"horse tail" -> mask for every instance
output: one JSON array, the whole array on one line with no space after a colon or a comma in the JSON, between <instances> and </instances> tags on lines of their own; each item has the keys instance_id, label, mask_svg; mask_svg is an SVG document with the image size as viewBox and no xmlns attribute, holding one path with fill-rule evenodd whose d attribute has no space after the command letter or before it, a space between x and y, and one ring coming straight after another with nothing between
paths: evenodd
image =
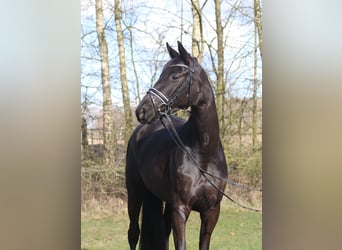
<instances>
[{"instance_id":1,"label":"horse tail","mask_svg":"<svg viewBox=\"0 0 342 250\"><path fill-rule=\"evenodd\" d=\"M162 250L166 249L166 238L165 221L163 215L163 202L149 191L147 191L144 197L142 213L141 237L140 242L140 250Z\"/></svg>"}]
</instances>

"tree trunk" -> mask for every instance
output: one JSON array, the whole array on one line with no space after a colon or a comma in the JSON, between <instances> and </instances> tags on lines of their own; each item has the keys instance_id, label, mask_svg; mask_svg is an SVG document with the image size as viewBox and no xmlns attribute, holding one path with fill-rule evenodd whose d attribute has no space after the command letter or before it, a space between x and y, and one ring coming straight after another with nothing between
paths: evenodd
<instances>
[{"instance_id":1,"label":"tree trunk","mask_svg":"<svg viewBox=\"0 0 342 250\"><path fill-rule=\"evenodd\" d=\"M262 30L261 13L261 9L260 0L254 0L254 15L255 25L257 29L258 36L259 42L258 46L260 51L260 55L262 58Z\"/></svg>"},{"instance_id":2,"label":"tree trunk","mask_svg":"<svg viewBox=\"0 0 342 250\"><path fill-rule=\"evenodd\" d=\"M201 9L200 7L199 0L191 0L192 12L193 19L192 40L192 55L196 57L197 57L199 63L203 62L202 61L203 56L204 40L203 36L202 17Z\"/></svg>"},{"instance_id":3,"label":"tree trunk","mask_svg":"<svg viewBox=\"0 0 342 250\"><path fill-rule=\"evenodd\" d=\"M84 150L86 150L86 149L88 145L88 140L87 127L87 123L86 119L82 116L81 121L81 144Z\"/></svg>"},{"instance_id":4,"label":"tree trunk","mask_svg":"<svg viewBox=\"0 0 342 250\"><path fill-rule=\"evenodd\" d=\"M127 144L130 136L132 132L132 113L131 111L129 95L127 78L126 73L125 51L124 42L123 32L121 26L121 17L120 0L115 0L114 13L115 17L115 21L117 34L117 38L119 53L120 75L122 91L123 104L124 108L125 124L125 136L124 141L126 146Z\"/></svg>"},{"instance_id":5,"label":"tree trunk","mask_svg":"<svg viewBox=\"0 0 342 250\"><path fill-rule=\"evenodd\" d=\"M252 99L253 103L252 110L252 142L253 148L256 144L257 130L257 89L258 87L257 70L257 29L255 25L254 44L254 64L253 83L253 94Z\"/></svg>"},{"instance_id":6,"label":"tree trunk","mask_svg":"<svg viewBox=\"0 0 342 250\"><path fill-rule=\"evenodd\" d=\"M258 86L257 71L258 55L257 51L259 46L260 54L261 56L262 44L262 36L261 17L260 4L259 0L254 0L254 18L255 22L254 31L254 66L253 87L253 94L252 121L252 144L254 148L256 144L257 132L257 92ZM258 42L258 37L259 39L259 45Z\"/></svg>"},{"instance_id":7,"label":"tree trunk","mask_svg":"<svg viewBox=\"0 0 342 250\"><path fill-rule=\"evenodd\" d=\"M129 44L131 61L133 69L133 71L135 79L135 88L136 86L135 93L135 100L138 104L139 103L141 99L140 96L140 85L139 81L138 72L135 64L134 55L133 37L132 26L128 25L130 26L126 26L127 29L129 33Z\"/></svg>"},{"instance_id":8,"label":"tree trunk","mask_svg":"<svg viewBox=\"0 0 342 250\"><path fill-rule=\"evenodd\" d=\"M133 67L134 77L135 75L136 89L136 100L135 100L138 104L141 100L140 93L140 86L138 74L136 67L135 61L134 59L134 55L133 40L132 27L130 26L126 28L128 29L130 36L129 35L130 48L130 52L131 62Z\"/></svg>"},{"instance_id":9,"label":"tree trunk","mask_svg":"<svg viewBox=\"0 0 342 250\"><path fill-rule=\"evenodd\" d=\"M96 0L96 27L97 35L99 43L101 59L101 76L102 80L103 102L103 128L104 150L103 154L105 166L110 168L114 166L114 156L115 148L113 122L112 104L111 95L111 90L109 76L108 48L104 30L103 13L102 0Z\"/></svg>"},{"instance_id":10,"label":"tree trunk","mask_svg":"<svg viewBox=\"0 0 342 250\"><path fill-rule=\"evenodd\" d=\"M224 131L222 129L224 125L224 96L225 92L224 73L224 61L223 38L223 31L221 15L221 9L220 0L215 0L215 9L216 23L217 45L217 60L218 60L216 76L217 76L217 82L216 95L219 124L221 129L220 130L220 131Z\"/></svg>"}]
</instances>

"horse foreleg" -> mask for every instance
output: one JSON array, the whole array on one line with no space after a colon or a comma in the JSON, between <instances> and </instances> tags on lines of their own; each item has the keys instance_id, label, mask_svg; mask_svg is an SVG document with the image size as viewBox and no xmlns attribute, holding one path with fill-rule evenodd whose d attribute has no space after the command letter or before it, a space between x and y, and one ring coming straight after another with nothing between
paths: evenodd
<instances>
[{"instance_id":1,"label":"horse foreleg","mask_svg":"<svg viewBox=\"0 0 342 250\"><path fill-rule=\"evenodd\" d=\"M199 249L202 250L208 250L209 248L210 243L211 235L216 225L219 216L220 210L220 204L219 204L214 207L213 207L206 211L200 213L201 221L200 238Z\"/></svg>"},{"instance_id":2,"label":"horse foreleg","mask_svg":"<svg viewBox=\"0 0 342 250\"><path fill-rule=\"evenodd\" d=\"M172 224L173 234L174 240L175 250L185 250L186 248L185 229L185 225L189 215L190 211L190 209L189 209L176 208L172 210Z\"/></svg>"}]
</instances>

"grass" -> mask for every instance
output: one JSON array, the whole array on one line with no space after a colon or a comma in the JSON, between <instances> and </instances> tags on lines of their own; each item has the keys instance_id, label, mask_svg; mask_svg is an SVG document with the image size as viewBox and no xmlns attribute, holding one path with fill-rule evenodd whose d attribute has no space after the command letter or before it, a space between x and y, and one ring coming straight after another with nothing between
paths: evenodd
<instances>
[{"instance_id":1,"label":"grass","mask_svg":"<svg viewBox=\"0 0 342 250\"><path fill-rule=\"evenodd\" d=\"M261 214L241 209L232 204L228 200L223 200L220 217L212 236L211 241L211 249L218 250L257 250L261 249L261 233L262 229ZM116 205L111 208L103 210L93 208L82 211L81 234L81 250L106 250L108 249L123 250L129 249L127 240L128 218L126 209L121 205L119 210ZM186 235L187 243L187 249L191 250L198 249L198 241L200 224L199 213L192 212L187 223ZM172 235L170 241L170 249L174 249Z\"/></svg>"}]
</instances>

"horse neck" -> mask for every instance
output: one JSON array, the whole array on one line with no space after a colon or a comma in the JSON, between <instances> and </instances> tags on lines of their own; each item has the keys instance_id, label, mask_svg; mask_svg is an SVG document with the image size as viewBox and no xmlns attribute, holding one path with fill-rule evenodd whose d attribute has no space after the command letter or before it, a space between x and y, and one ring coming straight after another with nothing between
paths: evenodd
<instances>
[{"instance_id":1,"label":"horse neck","mask_svg":"<svg viewBox=\"0 0 342 250\"><path fill-rule=\"evenodd\" d=\"M200 154L207 156L215 156L217 153L217 148L219 141L219 132L218 117L214 97L211 87L210 87L209 91L203 91L204 95L199 105L195 105L191 107L191 114L188 121L191 130L192 136L192 140L194 145L194 149Z\"/></svg>"}]
</instances>

